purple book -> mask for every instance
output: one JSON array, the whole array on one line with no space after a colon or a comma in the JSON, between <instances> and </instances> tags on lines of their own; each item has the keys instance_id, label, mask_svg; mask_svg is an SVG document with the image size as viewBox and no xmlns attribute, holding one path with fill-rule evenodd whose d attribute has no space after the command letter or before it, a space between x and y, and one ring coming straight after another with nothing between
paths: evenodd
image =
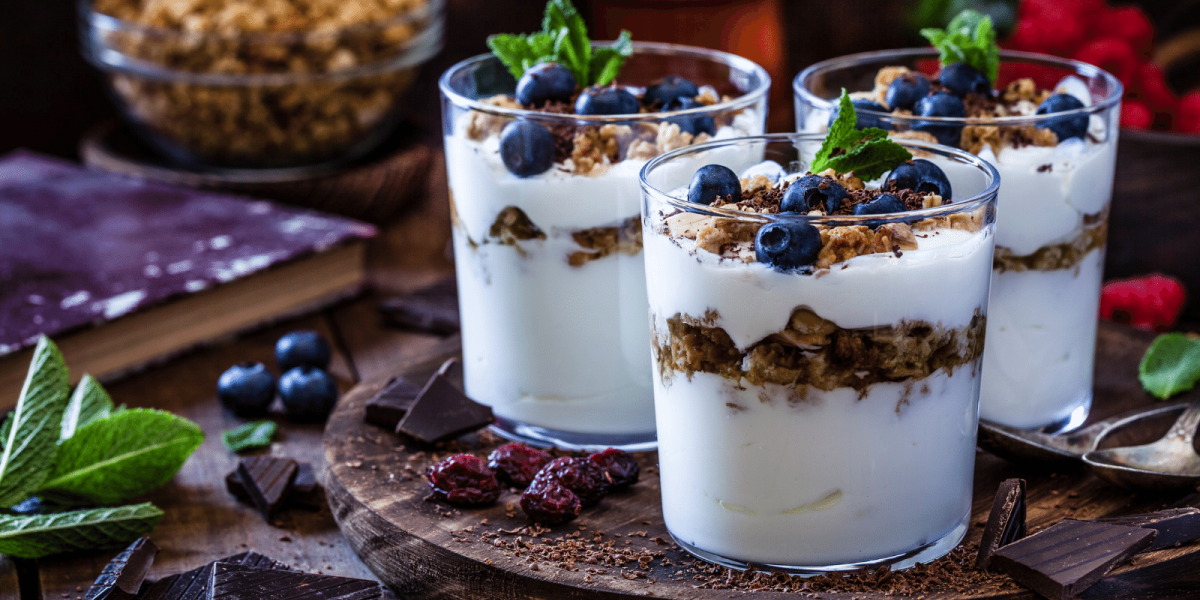
<instances>
[{"instance_id":1,"label":"purple book","mask_svg":"<svg viewBox=\"0 0 1200 600\"><path fill-rule=\"evenodd\" d=\"M40 334L50 335L61 347L75 381L86 371L100 378L126 371L215 338L313 308L353 293L364 283L364 240L375 234L375 228L361 222L257 200L139 180L89 170L69 163L21 151L0 158L0 408L15 403L32 348Z\"/></svg>"}]
</instances>

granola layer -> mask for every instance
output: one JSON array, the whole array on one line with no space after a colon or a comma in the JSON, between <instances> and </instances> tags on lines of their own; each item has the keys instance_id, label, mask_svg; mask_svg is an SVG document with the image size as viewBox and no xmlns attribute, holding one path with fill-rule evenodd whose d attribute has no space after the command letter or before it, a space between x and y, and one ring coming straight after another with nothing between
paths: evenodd
<instances>
[{"instance_id":1,"label":"granola layer","mask_svg":"<svg viewBox=\"0 0 1200 600\"><path fill-rule=\"evenodd\" d=\"M1108 216L1106 212L1096 215L1085 216L1083 227L1073 239L1063 243L1047 245L1028 255L1016 255L1008 248L997 245L993 257L993 269L999 272L1048 271L1074 269L1089 253L1104 248L1107 240L1108 230Z\"/></svg>"}]
</instances>

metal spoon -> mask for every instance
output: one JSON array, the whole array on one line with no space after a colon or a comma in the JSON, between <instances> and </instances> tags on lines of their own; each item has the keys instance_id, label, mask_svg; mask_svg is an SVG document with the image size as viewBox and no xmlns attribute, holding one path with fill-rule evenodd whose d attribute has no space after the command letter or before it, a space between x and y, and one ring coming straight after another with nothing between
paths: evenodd
<instances>
[{"instance_id":1,"label":"metal spoon","mask_svg":"<svg viewBox=\"0 0 1200 600\"><path fill-rule=\"evenodd\" d=\"M1161 440L1146 445L1091 451L1083 456L1083 460L1098 477L1120 486L1157 489L1165 489L1194 486L1200 483L1200 454L1196 453L1193 444L1197 428L1200 424L1200 400L1190 405Z\"/></svg>"},{"instance_id":2,"label":"metal spoon","mask_svg":"<svg viewBox=\"0 0 1200 600\"><path fill-rule=\"evenodd\" d=\"M1085 454L1094 450L1103 438L1113 432L1145 419L1153 419L1184 410L1190 404L1184 401L1126 412L1098 422L1084 428L1065 434L1050 434L1037 431L1023 430L981 420L978 435L978 444L985 449L1004 458L1018 462L1053 463L1078 460Z\"/></svg>"}]
</instances>

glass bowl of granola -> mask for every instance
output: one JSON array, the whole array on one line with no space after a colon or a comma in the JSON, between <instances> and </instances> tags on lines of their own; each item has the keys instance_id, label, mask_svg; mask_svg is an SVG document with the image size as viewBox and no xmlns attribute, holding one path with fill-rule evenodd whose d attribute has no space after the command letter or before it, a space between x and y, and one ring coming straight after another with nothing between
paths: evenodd
<instances>
[{"instance_id":1,"label":"glass bowl of granola","mask_svg":"<svg viewBox=\"0 0 1200 600\"><path fill-rule=\"evenodd\" d=\"M404 96L422 64L437 54L443 44L444 0L250 0L234 3L211 0L80 0L81 45L85 57L105 75L113 99L140 138L158 151L190 167L228 169L294 168L336 164L359 157L384 140L400 119Z\"/></svg>"}]
</instances>

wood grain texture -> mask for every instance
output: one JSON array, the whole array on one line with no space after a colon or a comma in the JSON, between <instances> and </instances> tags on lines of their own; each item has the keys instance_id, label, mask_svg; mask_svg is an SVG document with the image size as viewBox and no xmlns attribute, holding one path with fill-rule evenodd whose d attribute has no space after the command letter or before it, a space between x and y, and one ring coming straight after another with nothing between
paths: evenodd
<instances>
[{"instance_id":1,"label":"wood grain texture","mask_svg":"<svg viewBox=\"0 0 1200 600\"><path fill-rule=\"evenodd\" d=\"M344 398L329 422L324 443L329 470L327 489L334 516L352 547L382 580L394 586L403 597L417 599L620 598L639 596L698 599L725 598L740 594L730 590L700 590L680 566L693 560L673 544L657 545L655 538L670 539L662 521L655 453L639 455L644 477L630 491L613 495L572 522L553 529L545 537L556 538L584 526L586 535L601 529L609 539L629 540L629 548L663 552L676 566L664 567L656 560L648 570L648 579L625 579L631 569L611 568L603 575L561 569L546 562L533 571L527 559L498 549L477 534L483 531L512 530L529 524L519 510L508 512L518 497L508 491L495 506L479 509L453 509L441 503L425 501L427 486L420 472L435 458L403 447L396 434L362 422L364 404L390 374L422 377L458 350L454 337L429 348L429 354L397 362L393 371L376 372ZM1088 518L1157 510L1167 506L1200 506L1200 494L1153 495L1109 488L1081 468L1047 471L1028 465L1014 465L982 451L977 454L972 526L965 543L977 543L998 485L1007 477L1024 477L1028 482L1028 525L1033 532L1067 517ZM1123 597L1181 599L1195 593L1192 570L1200 559L1200 543L1143 554L1082 597L1087 598ZM1153 335L1110 324L1102 324L1097 364L1096 419L1153 401L1136 384L1136 364ZM946 591L924 594L926 599L1033 599L1032 592L983 588L964 594ZM819 592L823 598L884 598L879 594ZM1146 589L1147 574L1156 575L1154 589ZM783 597L789 594L757 592L768 597ZM462 533L470 525L477 531L469 535ZM472 451L486 452L488 445Z\"/></svg>"},{"instance_id":2,"label":"wood grain texture","mask_svg":"<svg viewBox=\"0 0 1200 600\"><path fill-rule=\"evenodd\" d=\"M14 560L6 556L0 556L0 600L21 600L17 570L17 566Z\"/></svg>"}]
</instances>

